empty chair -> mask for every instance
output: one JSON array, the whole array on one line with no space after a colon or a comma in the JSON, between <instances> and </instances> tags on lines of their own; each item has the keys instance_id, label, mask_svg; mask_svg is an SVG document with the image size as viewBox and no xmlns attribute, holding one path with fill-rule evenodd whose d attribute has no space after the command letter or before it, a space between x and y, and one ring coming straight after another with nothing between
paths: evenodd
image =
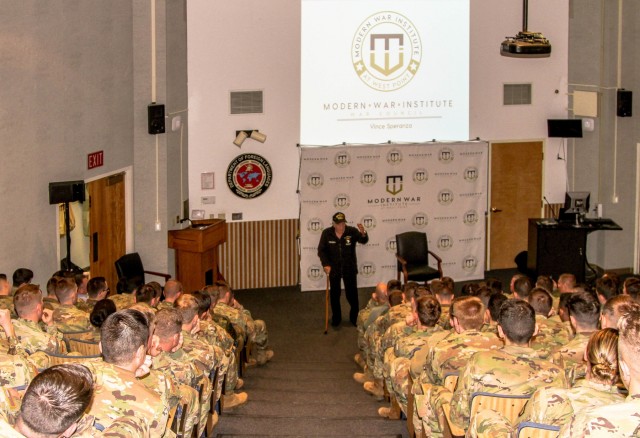
<instances>
[{"instance_id":1,"label":"empty chair","mask_svg":"<svg viewBox=\"0 0 640 438\"><path fill-rule=\"evenodd\" d=\"M119 279L126 278L129 283L138 286L146 283L145 274L157 276L164 278L165 282L172 277L168 274L151 271L148 271L144 269L140 256L137 252L135 253L126 254L116 260L115 265L116 271Z\"/></svg>"},{"instance_id":2,"label":"empty chair","mask_svg":"<svg viewBox=\"0 0 640 438\"><path fill-rule=\"evenodd\" d=\"M559 434L560 428L561 427L532 422L523 422L518 425L516 436L519 438L556 438Z\"/></svg>"},{"instance_id":3,"label":"empty chair","mask_svg":"<svg viewBox=\"0 0 640 438\"><path fill-rule=\"evenodd\" d=\"M428 249L428 243L426 233L412 231L396 235L397 280L400 280L402 274L405 285L409 281L426 282L430 280L443 277L441 258ZM430 254L437 263L437 269L433 268L429 266L429 258Z\"/></svg>"}]
</instances>

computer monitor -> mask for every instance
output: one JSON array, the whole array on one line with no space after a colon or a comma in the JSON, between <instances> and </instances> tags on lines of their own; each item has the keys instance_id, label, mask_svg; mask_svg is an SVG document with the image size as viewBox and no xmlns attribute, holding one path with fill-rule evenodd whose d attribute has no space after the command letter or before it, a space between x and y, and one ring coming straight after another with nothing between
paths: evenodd
<instances>
[{"instance_id":1,"label":"computer monitor","mask_svg":"<svg viewBox=\"0 0 640 438\"><path fill-rule=\"evenodd\" d=\"M569 214L575 214L583 216L588 213L589 209L590 197L590 192L567 192L565 198L564 213Z\"/></svg>"}]
</instances>

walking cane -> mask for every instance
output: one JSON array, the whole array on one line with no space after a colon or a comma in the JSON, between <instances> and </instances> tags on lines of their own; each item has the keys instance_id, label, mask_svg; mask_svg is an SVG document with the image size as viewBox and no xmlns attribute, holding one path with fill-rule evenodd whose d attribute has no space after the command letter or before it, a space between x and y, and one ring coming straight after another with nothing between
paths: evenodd
<instances>
[{"instance_id":1,"label":"walking cane","mask_svg":"<svg viewBox=\"0 0 640 438\"><path fill-rule=\"evenodd\" d=\"M326 279L326 283L325 304L325 329L324 334L326 335L328 331L329 311L329 277L327 274Z\"/></svg>"}]
</instances>

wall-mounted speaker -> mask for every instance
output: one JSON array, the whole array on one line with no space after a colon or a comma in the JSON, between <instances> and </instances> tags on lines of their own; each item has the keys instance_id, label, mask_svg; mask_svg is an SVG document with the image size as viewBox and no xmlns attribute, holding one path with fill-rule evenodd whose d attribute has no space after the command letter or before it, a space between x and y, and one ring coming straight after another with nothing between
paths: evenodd
<instances>
[{"instance_id":1,"label":"wall-mounted speaker","mask_svg":"<svg viewBox=\"0 0 640 438\"><path fill-rule=\"evenodd\" d=\"M65 181L63 182L53 182L49 183L49 203L53 205L54 204L79 201L84 203L85 197L85 186L83 181Z\"/></svg>"},{"instance_id":2,"label":"wall-mounted speaker","mask_svg":"<svg viewBox=\"0 0 640 438\"><path fill-rule=\"evenodd\" d=\"M148 130L149 134L156 134L165 133L165 104L159 104L153 103L148 105Z\"/></svg>"},{"instance_id":3,"label":"wall-mounted speaker","mask_svg":"<svg viewBox=\"0 0 640 438\"><path fill-rule=\"evenodd\" d=\"M619 89L617 92L617 116L622 117L632 117L632 91L623 89Z\"/></svg>"}]
</instances>

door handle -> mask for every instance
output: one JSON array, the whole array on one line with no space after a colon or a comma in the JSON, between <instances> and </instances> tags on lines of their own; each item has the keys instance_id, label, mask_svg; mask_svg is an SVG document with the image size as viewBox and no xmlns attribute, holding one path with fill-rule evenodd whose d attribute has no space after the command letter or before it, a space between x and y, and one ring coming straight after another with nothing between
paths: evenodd
<instances>
[{"instance_id":1,"label":"door handle","mask_svg":"<svg viewBox=\"0 0 640 438\"><path fill-rule=\"evenodd\" d=\"M495 207L491 207L490 211L493 213L502 212L502 210Z\"/></svg>"},{"instance_id":2,"label":"door handle","mask_svg":"<svg viewBox=\"0 0 640 438\"><path fill-rule=\"evenodd\" d=\"M98 233L94 232L92 236L93 242L93 262L95 263L99 261L98 239Z\"/></svg>"}]
</instances>

